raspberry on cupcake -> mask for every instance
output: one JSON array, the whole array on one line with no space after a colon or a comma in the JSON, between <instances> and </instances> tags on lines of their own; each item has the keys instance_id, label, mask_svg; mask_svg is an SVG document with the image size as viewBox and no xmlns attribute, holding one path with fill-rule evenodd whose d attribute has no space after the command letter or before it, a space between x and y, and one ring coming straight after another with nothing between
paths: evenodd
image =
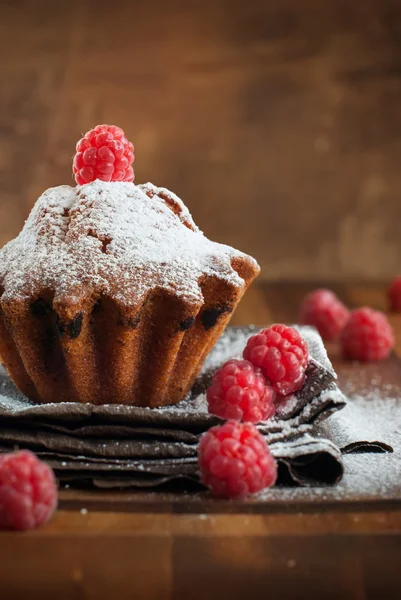
<instances>
[{"instance_id":1,"label":"raspberry on cupcake","mask_svg":"<svg viewBox=\"0 0 401 600\"><path fill-rule=\"evenodd\" d=\"M134 185L133 147L119 127L99 124L78 142L73 165L77 186L63 185L46 190L37 201L20 234L0 250L0 360L19 389L32 400L42 402L60 402L67 401L100 404L123 404L155 407L178 403L188 394L205 357L223 331L243 294L260 269L254 259L232 248L208 240L196 225L184 203L170 191L150 184Z\"/></svg>"},{"instance_id":2,"label":"raspberry on cupcake","mask_svg":"<svg viewBox=\"0 0 401 600\"><path fill-rule=\"evenodd\" d=\"M99 125L87 132L81 140L77 143L75 156L73 162L73 170L77 184L82 185L91 182L97 179L104 181L119 181L134 182L134 173L132 165L134 161L134 147L132 143L128 141L122 129L112 125Z\"/></svg>"}]
</instances>

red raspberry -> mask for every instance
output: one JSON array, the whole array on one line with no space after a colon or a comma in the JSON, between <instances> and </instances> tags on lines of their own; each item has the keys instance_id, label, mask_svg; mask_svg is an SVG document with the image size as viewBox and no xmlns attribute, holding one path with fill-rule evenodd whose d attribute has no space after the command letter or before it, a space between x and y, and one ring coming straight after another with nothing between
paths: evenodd
<instances>
[{"instance_id":1,"label":"red raspberry","mask_svg":"<svg viewBox=\"0 0 401 600\"><path fill-rule=\"evenodd\" d=\"M243 354L244 358L249 361L256 367L260 368L263 374L276 392L280 395L285 396L299 390L303 385L305 378L305 371L308 361L308 347L306 342L294 328L279 323L263 330L249 339Z\"/></svg>"},{"instance_id":2,"label":"red raspberry","mask_svg":"<svg viewBox=\"0 0 401 600\"><path fill-rule=\"evenodd\" d=\"M392 328L386 316L381 312L367 307L363 307L351 312L350 316L343 330L340 338L343 352L346 357L356 360L363 361L374 361L386 358L389 354L394 345L394 336Z\"/></svg>"},{"instance_id":3,"label":"red raspberry","mask_svg":"<svg viewBox=\"0 0 401 600\"><path fill-rule=\"evenodd\" d=\"M227 420L231 419L256 423L266 420L273 416L275 412L274 401L274 391L270 386L266 386L264 378L249 361L237 359L227 361L215 374L212 384L207 391L207 396L209 412Z\"/></svg>"},{"instance_id":4,"label":"red raspberry","mask_svg":"<svg viewBox=\"0 0 401 600\"><path fill-rule=\"evenodd\" d=\"M401 276L394 279L388 289L388 297L391 310L397 312L401 312Z\"/></svg>"},{"instance_id":5,"label":"red raspberry","mask_svg":"<svg viewBox=\"0 0 401 600\"><path fill-rule=\"evenodd\" d=\"M77 183L81 185L91 182L97 179L108 182L113 181L121 181L130 182L134 181L134 173L132 165L134 161L134 147L127 139L122 129L116 126L102 125L98 125L87 133L76 145L76 152L73 162L73 172Z\"/></svg>"},{"instance_id":6,"label":"red raspberry","mask_svg":"<svg viewBox=\"0 0 401 600\"><path fill-rule=\"evenodd\" d=\"M203 482L215 495L230 498L244 498L249 494L255 493L274 484L277 477L277 466L263 437L252 424L229 421L223 425L214 427L201 436L198 457Z\"/></svg>"},{"instance_id":7,"label":"red raspberry","mask_svg":"<svg viewBox=\"0 0 401 600\"><path fill-rule=\"evenodd\" d=\"M57 489L53 472L46 464L41 461L31 452L26 450L14 453L0 455L0 528L22 530L31 529L47 521L52 515L57 505Z\"/></svg>"},{"instance_id":8,"label":"red raspberry","mask_svg":"<svg viewBox=\"0 0 401 600\"><path fill-rule=\"evenodd\" d=\"M329 341L337 339L341 332L349 315L349 312L345 305L341 302L333 292L327 289L317 289L306 296L301 305L299 313L299 322L306 325L311 325L315 327L324 339Z\"/></svg>"}]
</instances>

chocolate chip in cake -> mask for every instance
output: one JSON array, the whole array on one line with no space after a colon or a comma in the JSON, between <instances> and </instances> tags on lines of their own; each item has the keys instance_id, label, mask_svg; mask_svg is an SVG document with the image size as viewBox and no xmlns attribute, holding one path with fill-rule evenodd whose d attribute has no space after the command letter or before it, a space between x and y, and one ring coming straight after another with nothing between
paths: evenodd
<instances>
[{"instance_id":1,"label":"chocolate chip in cake","mask_svg":"<svg viewBox=\"0 0 401 600\"><path fill-rule=\"evenodd\" d=\"M50 313L51 309L50 305L47 301L42 298L38 298L32 303L31 303L30 307L31 313L35 316L44 316Z\"/></svg>"},{"instance_id":2,"label":"chocolate chip in cake","mask_svg":"<svg viewBox=\"0 0 401 600\"><path fill-rule=\"evenodd\" d=\"M79 335L81 331L82 327L83 319L83 314L81 311L79 314L75 316L73 320L67 324L66 329L66 330L68 334L72 339L76 339Z\"/></svg>"},{"instance_id":3,"label":"chocolate chip in cake","mask_svg":"<svg viewBox=\"0 0 401 600\"><path fill-rule=\"evenodd\" d=\"M80 312L70 321L66 323L62 323L57 315L57 320L56 327L57 325L57 330L60 336L66 334L72 339L76 339L80 334L82 328L83 318L83 314L84 313Z\"/></svg>"},{"instance_id":4,"label":"chocolate chip in cake","mask_svg":"<svg viewBox=\"0 0 401 600\"><path fill-rule=\"evenodd\" d=\"M195 322L195 318L193 317L188 317L188 318L180 322L179 327L180 331L185 331L189 329L193 326Z\"/></svg>"},{"instance_id":5,"label":"chocolate chip in cake","mask_svg":"<svg viewBox=\"0 0 401 600\"><path fill-rule=\"evenodd\" d=\"M202 313L201 321L203 325L205 330L212 328L217 322L219 318L223 313L232 311L231 307L227 305L218 306L214 307L204 310L203 315Z\"/></svg>"}]
</instances>

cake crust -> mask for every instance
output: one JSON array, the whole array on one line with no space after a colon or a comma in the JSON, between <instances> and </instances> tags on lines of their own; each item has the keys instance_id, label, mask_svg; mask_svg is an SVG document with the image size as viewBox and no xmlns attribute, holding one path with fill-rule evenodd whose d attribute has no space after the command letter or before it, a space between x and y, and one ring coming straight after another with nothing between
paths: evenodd
<instances>
[{"instance_id":1,"label":"cake crust","mask_svg":"<svg viewBox=\"0 0 401 600\"><path fill-rule=\"evenodd\" d=\"M19 236L0 251L0 358L16 383L25 394L38 401L76 401L96 403L119 403L155 406L178 402L187 394L204 358L217 339L246 288L260 270L254 259L227 246L208 240L194 223L188 210L180 199L168 190L148 184L140 184L96 181L83 186L50 188L39 198Z\"/></svg>"}]
</instances>

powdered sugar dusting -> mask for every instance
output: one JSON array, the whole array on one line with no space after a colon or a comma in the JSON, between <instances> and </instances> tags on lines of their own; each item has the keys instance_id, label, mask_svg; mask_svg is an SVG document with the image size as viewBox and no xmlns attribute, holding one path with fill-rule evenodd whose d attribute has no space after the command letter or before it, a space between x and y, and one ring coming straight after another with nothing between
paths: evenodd
<instances>
[{"instance_id":1,"label":"powdered sugar dusting","mask_svg":"<svg viewBox=\"0 0 401 600\"><path fill-rule=\"evenodd\" d=\"M205 361L202 368L201 374L214 371L223 365L228 360L234 358L241 358L244 349L248 339L261 329L250 325L249 328L233 328L227 329L217 342L213 350L208 356Z\"/></svg>"},{"instance_id":2,"label":"powdered sugar dusting","mask_svg":"<svg viewBox=\"0 0 401 600\"><path fill-rule=\"evenodd\" d=\"M4 299L29 296L39 289L55 290L55 300L61 302L67 298L79 301L82 294L106 294L125 304L135 304L152 289L164 289L195 303L201 303L203 299L199 283L203 276L216 277L231 286L240 287L245 284L231 265L233 258L245 258L257 267L253 259L227 246L211 242L197 228L184 204L172 193L149 184L138 186L132 183L95 181L89 184L75 187L63 186L49 189L37 201L20 235L4 247L0 253L0 283L4 288ZM154 195L147 195L150 189Z\"/></svg>"},{"instance_id":3,"label":"powdered sugar dusting","mask_svg":"<svg viewBox=\"0 0 401 600\"><path fill-rule=\"evenodd\" d=\"M17 413L25 409L32 407L33 403L24 396L16 387L6 373L4 369L0 364L0 407L10 413Z\"/></svg>"},{"instance_id":4,"label":"powdered sugar dusting","mask_svg":"<svg viewBox=\"0 0 401 600\"><path fill-rule=\"evenodd\" d=\"M187 414L208 415L208 406L205 394L201 394L194 397L189 397L179 403L175 405L156 408L150 409L156 412L155 413L163 414L164 413L174 415L180 414L185 415ZM214 416L210 415L210 421L215 420Z\"/></svg>"},{"instance_id":5,"label":"powdered sugar dusting","mask_svg":"<svg viewBox=\"0 0 401 600\"><path fill-rule=\"evenodd\" d=\"M303 456L312 455L321 452L326 452L330 451L332 455L336 456L339 461L341 461L341 454L338 448L331 440L325 439L321 440L314 438L307 433L296 439L283 442L279 442L271 444L270 449L273 455L277 459L283 458L288 459L295 458L299 458L300 454L299 449L302 448Z\"/></svg>"},{"instance_id":6,"label":"powdered sugar dusting","mask_svg":"<svg viewBox=\"0 0 401 600\"><path fill-rule=\"evenodd\" d=\"M165 188L158 187L149 182L139 186L149 197L158 196L165 200L179 217L181 221L195 231L199 231L199 229L193 220L192 216L187 208L180 198L172 192Z\"/></svg>"},{"instance_id":7,"label":"powdered sugar dusting","mask_svg":"<svg viewBox=\"0 0 401 600\"><path fill-rule=\"evenodd\" d=\"M365 396L357 395L349 399L345 408L342 413L333 415L330 421L330 429L341 449L345 452L363 448L368 445L375 444L378 450L387 450L389 446L401 454L401 400L397 398L389 398L383 397L372 391ZM321 427L325 429L326 425Z\"/></svg>"},{"instance_id":8,"label":"powdered sugar dusting","mask_svg":"<svg viewBox=\"0 0 401 600\"><path fill-rule=\"evenodd\" d=\"M330 371L334 378L338 378L328 357L327 352L320 335L314 327L308 326L301 326L295 325L294 327L298 330L301 336L306 340L308 345L309 355L312 356L314 361L321 366Z\"/></svg>"},{"instance_id":9,"label":"powdered sugar dusting","mask_svg":"<svg viewBox=\"0 0 401 600\"><path fill-rule=\"evenodd\" d=\"M344 474L342 479L335 485L304 487L284 487L280 486L264 490L253 501L289 503L311 502L356 501L376 501L380 498L386 501L401 499L401 486L400 482L401 464L401 459L399 455L377 453L369 453L367 454L351 454L343 456Z\"/></svg>"}]
</instances>

